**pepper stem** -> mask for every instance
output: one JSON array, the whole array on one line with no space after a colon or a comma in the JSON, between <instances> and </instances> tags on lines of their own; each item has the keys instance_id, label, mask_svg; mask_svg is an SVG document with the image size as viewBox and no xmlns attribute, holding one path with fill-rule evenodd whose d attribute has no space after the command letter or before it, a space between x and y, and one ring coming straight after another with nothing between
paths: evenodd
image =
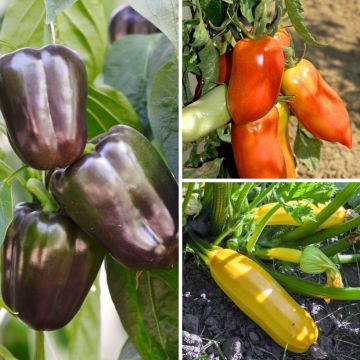
<instances>
[{"instance_id":1,"label":"pepper stem","mask_svg":"<svg viewBox=\"0 0 360 360\"><path fill-rule=\"evenodd\" d=\"M49 25L50 25L50 27L52 42L55 46L56 44L56 34L53 20Z\"/></svg>"},{"instance_id":2,"label":"pepper stem","mask_svg":"<svg viewBox=\"0 0 360 360\"><path fill-rule=\"evenodd\" d=\"M89 143L87 144L86 145L82 155L85 155L89 153L94 150L94 149L96 146L95 144Z\"/></svg>"},{"instance_id":3,"label":"pepper stem","mask_svg":"<svg viewBox=\"0 0 360 360\"><path fill-rule=\"evenodd\" d=\"M31 178L27 181L26 185L26 189L39 200L42 206L42 210L45 212L51 212L55 211L58 207L55 201L52 196L47 190L40 180L35 178Z\"/></svg>"},{"instance_id":4,"label":"pepper stem","mask_svg":"<svg viewBox=\"0 0 360 360\"><path fill-rule=\"evenodd\" d=\"M45 360L45 356L44 339L44 333L40 331L36 331L35 336L35 345L36 343L35 352L35 359L38 360Z\"/></svg>"}]
</instances>

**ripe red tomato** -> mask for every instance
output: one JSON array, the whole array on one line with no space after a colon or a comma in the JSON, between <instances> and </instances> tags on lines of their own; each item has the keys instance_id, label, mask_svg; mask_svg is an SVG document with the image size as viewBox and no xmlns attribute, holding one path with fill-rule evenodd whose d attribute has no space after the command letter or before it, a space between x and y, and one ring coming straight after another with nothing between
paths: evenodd
<instances>
[{"instance_id":1,"label":"ripe red tomato","mask_svg":"<svg viewBox=\"0 0 360 360\"><path fill-rule=\"evenodd\" d=\"M230 114L236 124L245 124L259 119L267 114L275 104L280 90L282 75L283 75L285 58L281 47L278 42L272 37L267 36L257 40L247 39L243 39L237 42L233 51L231 75L227 95L227 102Z\"/></svg>"},{"instance_id":2,"label":"ripe red tomato","mask_svg":"<svg viewBox=\"0 0 360 360\"><path fill-rule=\"evenodd\" d=\"M233 124L232 129L232 147L236 165L238 172L240 178L287 178L286 164L280 143L278 137L278 133L279 113L276 107L273 107L270 112L260 119L244 125Z\"/></svg>"},{"instance_id":3,"label":"ripe red tomato","mask_svg":"<svg viewBox=\"0 0 360 360\"><path fill-rule=\"evenodd\" d=\"M303 126L309 131L318 138L332 142L339 142L349 148L352 148L352 138L350 121L348 112L344 103L335 90L332 89L321 76L319 72L311 62L303 58L297 65L285 71L282 83L282 92L286 95L295 95L289 104L291 109Z\"/></svg>"}]
</instances>

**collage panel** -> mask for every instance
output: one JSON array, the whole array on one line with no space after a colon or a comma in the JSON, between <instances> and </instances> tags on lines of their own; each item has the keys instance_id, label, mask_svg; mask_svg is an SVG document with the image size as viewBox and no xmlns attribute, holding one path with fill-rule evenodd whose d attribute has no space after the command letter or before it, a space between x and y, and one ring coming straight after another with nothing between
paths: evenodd
<instances>
[{"instance_id":1,"label":"collage panel","mask_svg":"<svg viewBox=\"0 0 360 360\"><path fill-rule=\"evenodd\" d=\"M179 358L179 276L178 253L179 244L178 107L178 28L178 9L172 0L42 0L0 0L0 269L1 285L0 308L0 360L175 360Z\"/></svg>"},{"instance_id":2,"label":"collage panel","mask_svg":"<svg viewBox=\"0 0 360 360\"><path fill-rule=\"evenodd\" d=\"M282 359L296 360L335 359L358 359L360 342L359 331L360 290L359 275L359 235L360 183L330 182L183 182L183 234L182 339L183 359L254 359L259 360Z\"/></svg>"},{"instance_id":3,"label":"collage panel","mask_svg":"<svg viewBox=\"0 0 360 360\"><path fill-rule=\"evenodd\" d=\"M183 56L182 93L183 103L181 128L182 132L183 179L232 178L297 179L310 178L359 178L359 168L352 165L360 155L359 78L358 23L351 20L360 14L358 1L317 2L313 0L261 1L187 1L183 0Z\"/></svg>"}]
</instances>

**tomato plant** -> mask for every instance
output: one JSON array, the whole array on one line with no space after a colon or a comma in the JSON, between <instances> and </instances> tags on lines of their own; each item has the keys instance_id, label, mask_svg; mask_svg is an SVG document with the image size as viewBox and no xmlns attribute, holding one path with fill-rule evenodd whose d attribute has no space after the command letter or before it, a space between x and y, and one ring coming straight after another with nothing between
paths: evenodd
<instances>
[{"instance_id":1,"label":"tomato plant","mask_svg":"<svg viewBox=\"0 0 360 360\"><path fill-rule=\"evenodd\" d=\"M298 42L316 47L323 45L313 37L306 25L300 1L283 0L279 1L242 1L226 2L216 5L214 1L184 1L185 8L183 26L184 41L183 52L183 113L185 118L183 130L183 177L193 177L248 178L246 174L235 170L237 161L238 136L230 134L239 126L258 121L269 113L276 103L281 102L287 103L291 112L285 127L278 119L279 138L274 140L281 148L288 164L289 172L272 174L270 169L266 171L261 161L252 163L254 173L249 177L262 177L262 173L266 172L272 177L295 178L297 174L296 167L302 162L311 169L316 169L319 165L320 149L323 141L339 143L351 149L351 125L348 111L339 94L321 76L319 70L308 67L309 72L301 72L309 61L304 58L306 52L297 59L292 36ZM220 95L216 102L227 106L231 119L229 123L221 123L215 120L218 116L215 110L212 117L208 111L207 118L191 136L187 124L194 123L197 115L190 106L204 98L222 83L229 84L226 97ZM288 136L297 124L296 137ZM266 149L267 137L263 135L262 146ZM253 158L262 158L253 148ZM236 141L235 145L229 146L231 141ZM274 161L279 156L275 152ZM217 128L208 124L216 124Z\"/></svg>"}]
</instances>

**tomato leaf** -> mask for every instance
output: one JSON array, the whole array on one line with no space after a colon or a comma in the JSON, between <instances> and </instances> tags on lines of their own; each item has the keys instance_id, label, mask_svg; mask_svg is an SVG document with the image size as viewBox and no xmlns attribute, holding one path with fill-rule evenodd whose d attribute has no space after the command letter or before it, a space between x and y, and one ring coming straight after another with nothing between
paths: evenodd
<instances>
[{"instance_id":1,"label":"tomato leaf","mask_svg":"<svg viewBox=\"0 0 360 360\"><path fill-rule=\"evenodd\" d=\"M46 14L46 23L48 24L53 21L55 17L69 6L75 2L75 0L45 0Z\"/></svg>"},{"instance_id":2,"label":"tomato leaf","mask_svg":"<svg viewBox=\"0 0 360 360\"><path fill-rule=\"evenodd\" d=\"M13 217L13 204L11 188L10 184L2 182L0 182L0 245L3 243L7 229Z\"/></svg>"},{"instance_id":3,"label":"tomato leaf","mask_svg":"<svg viewBox=\"0 0 360 360\"><path fill-rule=\"evenodd\" d=\"M130 341L133 343L139 353L144 360L168 360L177 359L178 355L178 270L176 266L173 270L151 271L145 271L139 274L132 270L127 269L109 256L106 259L106 266L108 287L113 301L122 323L129 336Z\"/></svg>"},{"instance_id":4,"label":"tomato leaf","mask_svg":"<svg viewBox=\"0 0 360 360\"><path fill-rule=\"evenodd\" d=\"M205 95L208 91L217 86L219 70L218 61L219 63L219 55L212 41L209 40L203 49L199 51L198 55L200 60L199 68L201 69L201 73L203 81L204 81L201 94Z\"/></svg>"},{"instance_id":5,"label":"tomato leaf","mask_svg":"<svg viewBox=\"0 0 360 360\"><path fill-rule=\"evenodd\" d=\"M175 177L178 178L178 97L174 95L178 93L178 57L174 58L161 67L156 74L153 81L148 98L148 115L154 137L158 142L165 155L168 164Z\"/></svg>"},{"instance_id":6,"label":"tomato leaf","mask_svg":"<svg viewBox=\"0 0 360 360\"><path fill-rule=\"evenodd\" d=\"M218 26L220 25L226 13L225 9L225 5L222 1L214 0L201 0L200 3L203 12L205 16L204 17L206 22L211 21L212 25Z\"/></svg>"},{"instance_id":7,"label":"tomato leaf","mask_svg":"<svg viewBox=\"0 0 360 360\"><path fill-rule=\"evenodd\" d=\"M124 124L132 127L141 132L143 131L139 118L130 102L124 94L117 90L107 85L88 85L87 114L88 136L90 139L101 133L106 131L113 126L119 124Z\"/></svg>"},{"instance_id":8,"label":"tomato leaf","mask_svg":"<svg viewBox=\"0 0 360 360\"><path fill-rule=\"evenodd\" d=\"M303 161L306 166L310 169L315 170L319 168L320 162L320 152L322 144L321 140L315 137L300 125L299 125L297 133L294 144L294 151L296 156L299 160Z\"/></svg>"},{"instance_id":9,"label":"tomato leaf","mask_svg":"<svg viewBox=\"0 0 360 360\"><path fill-rule=\"evenodd\" d=\"M184 167L183 172L183 177L186 178L216 178L218 175L224 158L217 158L217 159L204 163L201 167L195 168Z\"/></svg>"},{"instance_id":10,"label":"tomato leaf","mask_svg":"<svg viewBox=\"0 0 360 360\"><path fill-rule=\"evenodd\" d=\"M285 0L286 9L290 20L296 31L305 41L307 43L311 45L317 46L319 47L326 45L316 40L305 25L303 15L302 17L303 9L300 0Z\"/></svg>"}]
</instances>

